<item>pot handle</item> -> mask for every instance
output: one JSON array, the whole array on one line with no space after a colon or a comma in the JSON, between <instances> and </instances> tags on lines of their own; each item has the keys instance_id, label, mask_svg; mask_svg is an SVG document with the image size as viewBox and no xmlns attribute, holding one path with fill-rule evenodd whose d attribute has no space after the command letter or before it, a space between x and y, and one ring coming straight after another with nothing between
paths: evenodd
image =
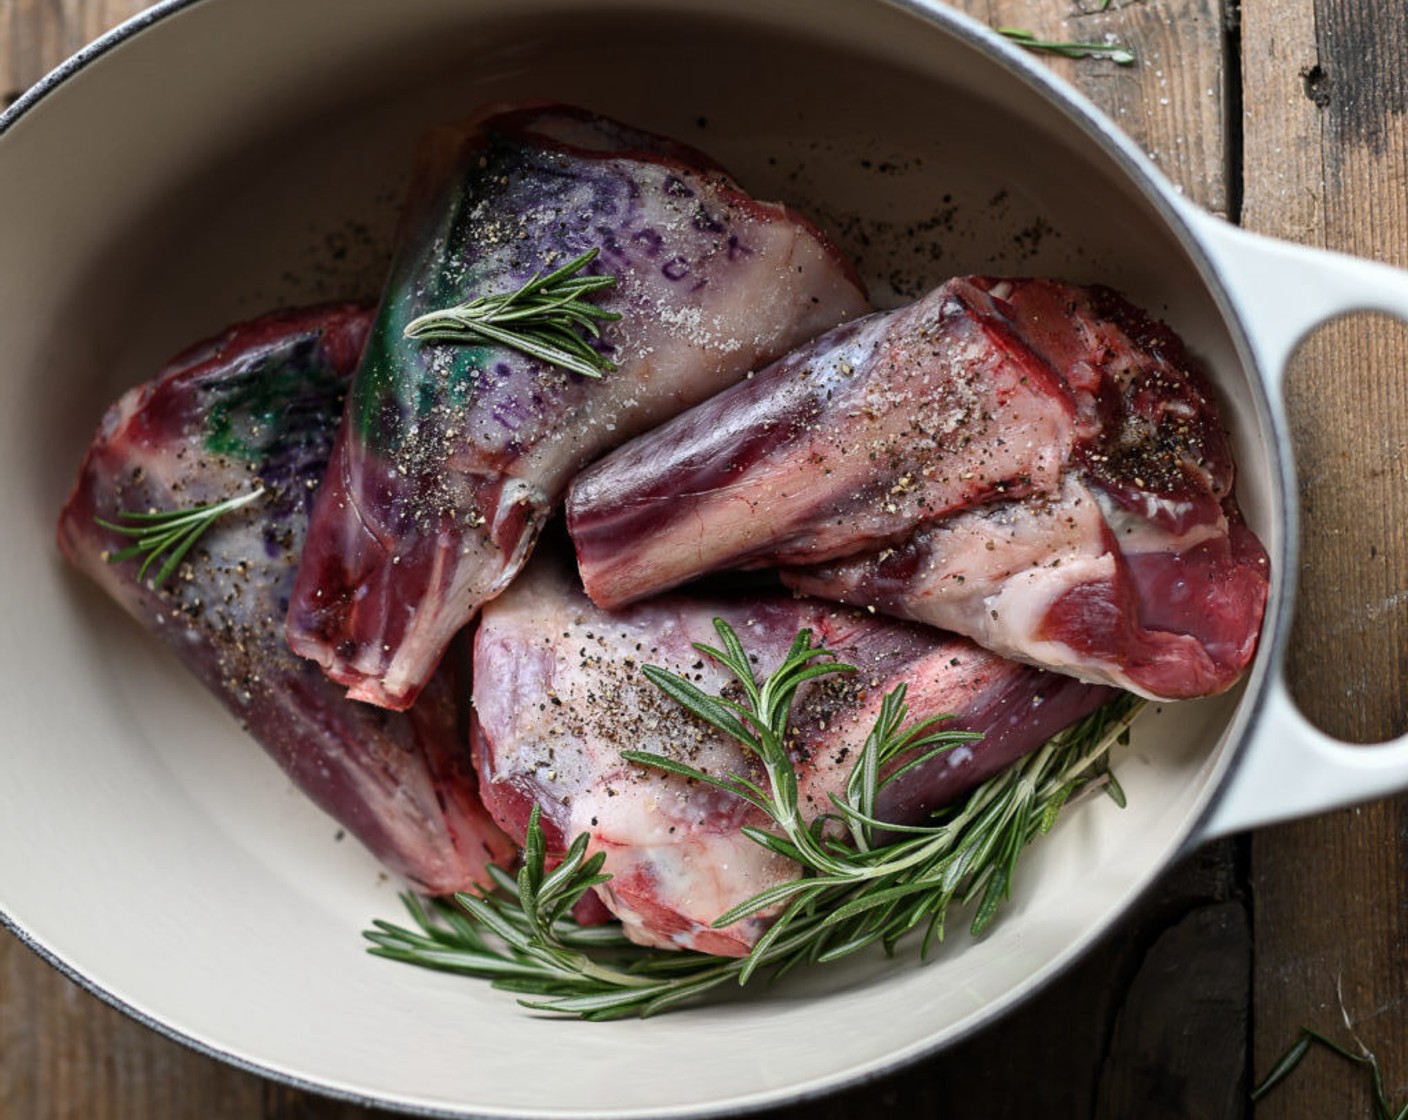
<instances>
[{"instance_id":1,"label":"pot handle","mask_svg":"<svg viewBox=\"0 0 1408 1120\"><path fill-rule=\"evenodd\" d=\"M1277 398L1287 365L1296 345L1315 327L1339 315L1355 311L1379 311L1408 321L1408 271L1346 254L1286 242L1247 232L1207 213L1189 208L1189 213L1236 302L1271 394Z\"/></svg>"},{"instance_id":2,"label":"pot handle","mask_svg":"<svg viewBox=\"0 0 1408 1120\"><path fill-rule=\"evenodd\" d=\"M1246 232L1199 210L1189 213L1237 306L1271 397L1278 408L1286 367L1298 343L1317 325L1349 311L1380 311L1408 321L1408 271L1342 254L1279 241ZM1408 788L1408 735L1381 745L1349 745L1322 732L1304 719L1290 695L1281 662L1273 666L1261 713L1221 791L1222 795L1200 827L1200 840L1383 797Z\"/></svg>"}]
</instances>

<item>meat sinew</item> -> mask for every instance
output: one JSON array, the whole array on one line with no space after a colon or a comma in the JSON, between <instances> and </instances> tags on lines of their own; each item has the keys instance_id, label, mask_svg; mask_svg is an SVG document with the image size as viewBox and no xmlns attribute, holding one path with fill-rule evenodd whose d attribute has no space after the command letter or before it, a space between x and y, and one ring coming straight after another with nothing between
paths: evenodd
<instances>
[{"instance_id":1,"label":"meat sinew","mask_svg":"<svg viewBox=\"0 0 1408 1120\"><path fill-rule=\"evenodd\" d=\"M351 701L312 664L289 653L282 624L314 492L326 466L346 386L365 340L370 314L364 307L336 306L273 315L232 329L174 359L156 379L125 394L105 415L58 525L63 553L150 631L169 644L304 791L392 869L430 893L446 893L487 883L485 866L512 860L515 847L485 813L461 738L455 685L448 670L434 678L411 713L393 713ZM100 524L132 511L174 510L256 493L260 496L214 522L167 581L156 583L159 560L139 579L140 555L111 564L107 559L132 541Z\"/></svg>"},{"instance_id":2,"label":"meat sinew","mask_svg":"<svg viewBox=\"0 0 1408 1120\"><path fill-rule=\"evenodd\" d=\"M614 613L595 608L563 569L541 556L482 615L475 640L472 745L486 803L504 829L520 841L536 804L549 850L558 852L583 832L613 878L598 891L633 939L644 944L730 955L744 955L768 924L764 915L714 930L713 919L768 886L795 877L798 868L740 833L742 824L768 825L761 813L733 795L622 761L622 748L655 751L716 775L728 771L764 781L744 749L686 713L646 678L640 668L649 663L686 675L708 693L728 684L726 672L690 645L719 643L711 620L723 617L757 658L758 679L777 666L802 628L859 672L828 677L799 691L792 721L803 811L808 820L832 809L828 795L841 792L885 694L904 681L912 720L953 713L952 727L983 732L985 738L939 755L887 786L877 809L887 821L916 822L1111 697L1110 690L1001 659L956 636L820 602L781 595L708 601L670 595Z\"/></svg>"},{"instance_id":3,"label":"meat sinew","mask_svg":"<svg viewBox=\"0 0 1408 1120\"><path fill-rule=\"evenodd\" d=\"M802 591L959 631L998 653L1154 697L1179 698L1219 692L1234 683L1253 655L1267 590L1267 556L1243 522L1234 499L1232 458L1207 381L1174 335L1112 291L1043 281L952 280L914 305L842 326L608 457L575 481L567 513L587 593L610 608L720 568L782 565L785 580Z\"/></svg>"},{"instance_id":4,"label":"meat sinew","mask_svg":"<svg viewBox=\"0 0 1408 1120\"><path fill-rule=\"evenodd\" d=\"M294 651L316 660L355 697L394 709L409 706L455 633L515 576L575 471L606 449L674 415L812 336L866 310L865 297L849 265L812 226L784 207L755 201L709 159L680 144L576 110L540 105L482 116L461 129L441 131L425 141L401 241L314 516L288 619ZM507 346L407 339L402 332L415 317L474 297L506 293L594 248L600 253L587 270L614 275L616 284L590 297L604 311L618 314L594 345L618 367L597 379L553 366Z\"/></svg>"}]
</instances>

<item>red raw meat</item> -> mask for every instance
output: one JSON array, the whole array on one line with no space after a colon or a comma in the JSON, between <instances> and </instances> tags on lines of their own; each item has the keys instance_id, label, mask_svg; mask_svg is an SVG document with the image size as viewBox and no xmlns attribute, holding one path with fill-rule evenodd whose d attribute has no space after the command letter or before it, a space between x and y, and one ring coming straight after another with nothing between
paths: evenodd
<instances>
[{"instance_id":1,"label":"red raw meat","mask_svg":"<svg viewBox=\"0 0 1408 1120\"><path fill-rule=\"evenodd\" d=\"M486 864L512 862L516 849L485 812L459 731L457 690L449 670L437 675L409 713L393 713L349 700L314 665L289 653L282 625L314 494L325 469L346 386L366 338L371 312L353 305L274 314L236 327L174 359L156 379L125 394L106 414L59 521L59 543L67 558L91 577L144 627L167 643L306 793L391 868L428 893L449 893L487 883ZM97 523L130 511L172 510L247 494L258 484L264 495L213 523L169 579L157 586L158 560L140 580L141 556L110 564L106 558L132 542Z\"/></svg>"},{"instance_id":2,"label":"red raw meat","mask_svg":"<svg viewBox=\"0 0 1408 1120\"><path fill-rule=\"evenodd\" d=\"M481 116L461 129L437 132L424 144L404 234L313 518L287 625L293 649L317 662L354 697L394 709L409 706L450 640L518 571L574 473L602 452L665 420L812 336L868 309L852 269L814 228L784 207L753 200L710 160L682 145L573 109L548 105ZM477 296L508 292L593 248L601 252L589 270L615 275L617 284L591 298L621 319L604 325L598 348L619 367L597 379L560 369L504 346L406 340L402 331L415 316Z\"/></svg>"},{"instance_id":3,"label":"red raw meat","mask_svg":"<svg viewBox=\"0 0 1408 1120\"><path fill-rule=\"evenodd\" d=\"M1233 461L1208 383L1175 335L1110 290L1043 281L970 278L951 281L913 306L847 324L607 457L573 483L567 513L586 590L598 604L614 607L724 567L784 566L783 579L798 590L955 630L1006 656L1164 699L1217 693L1234 683L1254 653L1268 586L1268 557L1242 520L1233 496Z\"/></svg>"}]
</instances>

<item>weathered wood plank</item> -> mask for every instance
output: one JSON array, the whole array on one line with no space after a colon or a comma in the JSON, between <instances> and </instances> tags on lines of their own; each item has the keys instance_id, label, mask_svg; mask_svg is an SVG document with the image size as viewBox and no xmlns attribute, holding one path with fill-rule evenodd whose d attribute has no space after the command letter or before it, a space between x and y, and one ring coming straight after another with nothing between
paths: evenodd
<instances>
[{"instance_id":1,"label":"weathered wood plank","mask_svg":"<svg viewBox=\"0 0 1408 1120\"><path fill-rule=\"evenodd\" d=\"M1138 1117L1142 1120L1183 1120L1191 1115L1229 1120L1246 1115L1244 1091L1247 1032L1247 996L1251 967L1249 913L1240 899L1197 907L1159 936L1134 979L1117 1020L1110 1048L1111 1075L1103 1079L1095 1115L1103 1120Z\"/></svg>"},{"instance_id":2,"label":"weathered wood plank","mask_svg":"<svg viewBox=\"0 0 1408 1120\"><path fill-rule=\"evenodd\" d=\"M0 1116L113 1120L133 1116L159 1117L206 1116L219 1120L257 1116L263 1089L261 1082L211 1059L198 1057L86 994L11 937L0 938Z\"/></svg>"},{"instance_id":3,"label":"weathered wood plank","mask_svg":"<svg viewBox=\"0 0 1408 1120\"><path fill-rule=\"evenodd\" d=\"M1408 457L1408 329L1380 319L1360 315L1316 333L1293 364L1288 392L1304 515L1302 573L1288 674L1300 705L1320 726L1353 741L1376 741L1405 732L1405 630L1408 626ZM1242 0L1246 103L1244 224L1261 232L1408 265L1408 132L1404 120L1408 72L1408 17L1402 4L1365 4L1349 0ZM1252 851L1257 963L1255 983L1255 1068L1266 1071L1304 1023L1353 1044L1345 1019L1382 1060L1390 1099L1408 1098L1408 1013L1402 952L1408 928L1408 857L1403 842L1408 800L1395 800L1265 831L1254 837ZM1257 1110L1258 1118L1370 1114L1372 1097L1357 1070L1319 1052Z\"/></svg>"}]
</instances>

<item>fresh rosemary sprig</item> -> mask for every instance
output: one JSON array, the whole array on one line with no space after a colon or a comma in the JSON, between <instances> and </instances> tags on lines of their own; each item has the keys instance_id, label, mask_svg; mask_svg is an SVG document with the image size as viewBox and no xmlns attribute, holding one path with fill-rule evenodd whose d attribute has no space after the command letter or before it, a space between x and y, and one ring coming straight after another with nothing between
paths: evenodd
<instances>
[{"instance_id":1,"label":"fresh rosemary sprig","mask_svg":"<svg viewBox=\"0 0 1408 1120\"><path fill-rule=\"evenodd\" d=\"M146 556L138 571L138 580L145 579L149 567L165 553L166 557L154 580L161 585L175 570L190 549L211 525L221 517L254 501L265 493L263 486L257 486L248 493L227 499L174 510L118 511L115 522L95 517L96 523L104 528L135 539L134 543L105 557L108 563L117 563L139 555Z\"/></svg>"},{"instance_id":2,"label":"fresh rosemary sprig","mask_svg":"<svg viewBox=\"0 0 1408 1120\"><path fill-rule=\"evenodd\" d=\"M1091 56L1102 56L1119 65L1131 65L1137 60L1134 52L1129 48L1117 42L1061 41L1041 40L1028 30L1011 27L998 27L997 32L1020 46L1032 51L1050 53L1072 58Z\"/></svg>"},{"instance_id":3,"label":"fresh rosemary sprig","mask_svg":"<svg viewBox=\"0 0 1408 1120\"><path fill-rule=\"evenodd\" d=\"M617 368L614 363L588 343L582 332L594 339L600 338L599 322L619 320L621 315L586 301L583 297L614 285L617 279L610 275L577 275L599 254L595 247L548 274L540 272L516 291L472 298L455 306L433 311L413 319L404 329L404 337L428 341L469 342L494 342L518 350L553 365L587 376L598 377Z\"/></svg>"},{"instance_id":4,"label":"fresh rosemary sprig","mask_svg":"<svg viewBox=\"0 0 1408 1120\"><path fill-rule=\"evenodd\" d=\"M715 778L660 755L630 751L622 757L733 792L766 814L778 831L746 827L749 838L801 864L801 876L762 892L716 919L716 928L768 909L778 915L745 959L722 958L693 952L657 952L625 944L618 933L580 928L566 916L585 890L604 881L601 854L587 858L587 837L578 836L557 868L548 874L536 808L530 819L522 869L516 879L493 868L497 892L428 905L406 896L417 931L378 920L366 934L376 954L420 965L488 978L497 986L520 993L527 1008L600 1019L656 1014L727 982L746 984L761 968L776 976L800 964L834 960L877 942L891 950L904 935L923 929L922 955L943 935L948 906L978 901L970 931L982 934L1009 891L1018 856L1031 839L1050 830L1063 806L1082 789L1102 786L1123 805L1123 796L1108 769L1108 752L1126 733L1142 701L1126 695L1057 735L922 826L894 826L874 819L877 793L906 769L974 735L940 729L938 717L907 727L903 686L884 697L880 714L832 811L809 823L799 813L797 779L786 749L791 703L803 682L848 670L802 631L781 665L759 685L736 633L716 619L722 647L695 646L732 672L742 690L742 701L705 693L685 678L648 665L646 675L687 710L738 741L757 756L766 780L758 784L742 776Z\"/></svg>"},{"instance_id":5,"label":"fresh rosemary sprig","mask_svg":"<svg viewBox=\"0 0 1408 1120\"><path fill-rule=\"evenodd\" d=\"M810 631L800 633L779 669L759 687L754 682L749 657L728 624L715 620L723 649L696 644L696 649L722 664L742 686L747 704L707 695L686 678L646 665L646 676L694 715L739 741L763 765L769 788L765 791L739 775L712 776L654 753L623 751L621 757L741 795L768 815L783 835L746 825L742 831L753 840L802 865L804 876L769 888L717 918L715 926L724 926L784 903L788 904L758 945L778 937L818 899L828 898L829 925L846 928L844 938L829 937L818 959L831 959L878 940L891 950L899 938L918 927L926 926L925 945L942 936L944 917L953 898L981 898L970 929L975 936L982 933L1009 892L1012 873L1022 847L1051 826L1070 788L1056 801L1042 803L1042 816L1031 817L1038 791L1035 780L1019 780L1009 786L981 787L953 819L921 826L892 826L874 819L877 794L900 775L954 745L982 737L974 733L936 730L947 717L932 717L906 729L905 685L884 696L881 711L852 770L844 796L832 796L834 811L807 822L799 816L797 779L786 745L791 704L798 686L806 680L852 668L826 659L825 647L811 645ZM1056 749L1054 739L1031 758L1033 779ZM841 824L848 840L832 839L827 824ZM876 847L877 828L900 837Z\"/></svg>"}]
</instances>

